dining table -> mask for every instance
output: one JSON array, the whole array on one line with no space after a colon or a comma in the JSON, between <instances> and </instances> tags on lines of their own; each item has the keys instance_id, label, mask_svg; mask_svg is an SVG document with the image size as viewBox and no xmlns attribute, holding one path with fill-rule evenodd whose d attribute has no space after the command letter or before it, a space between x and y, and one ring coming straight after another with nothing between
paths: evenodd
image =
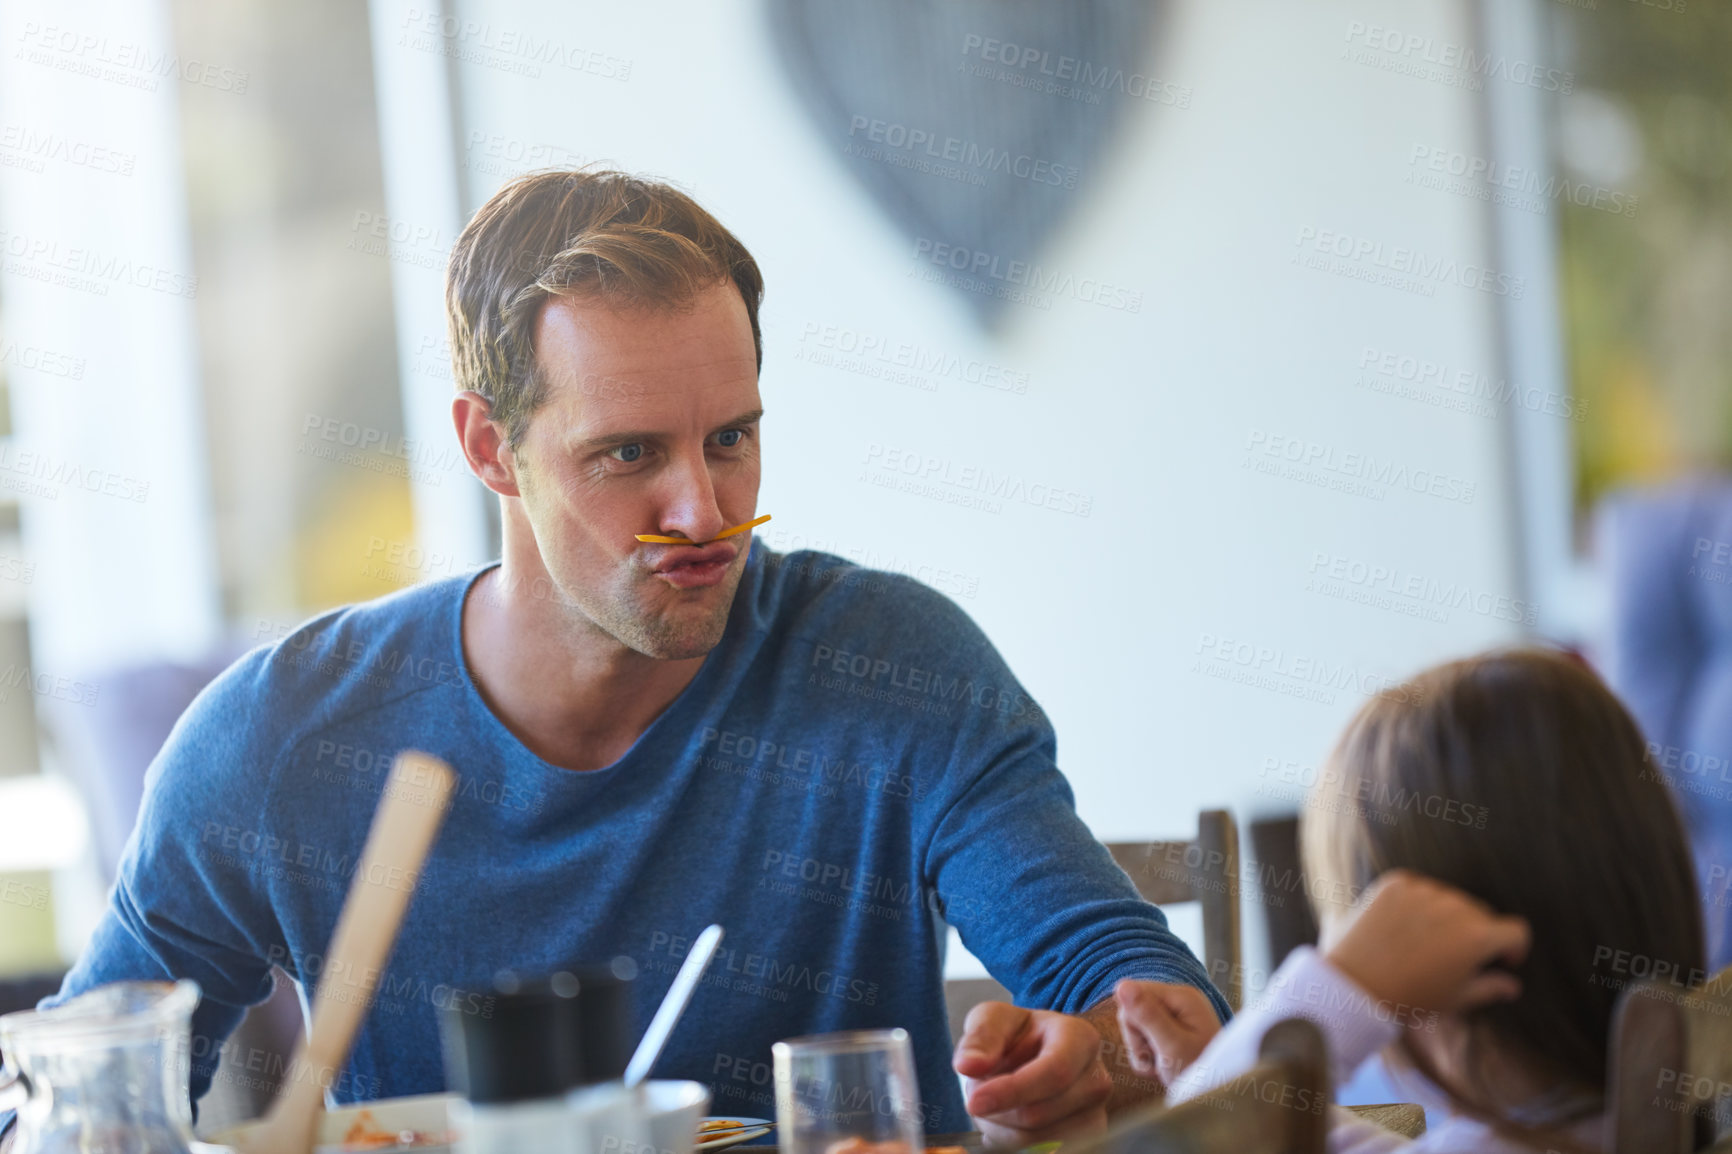
<instances>
[{"instance_id":1,"label":"dining table","mask_svg":"<svg viewBox=\"0 0 1732 1154\"><path fill-rule=\"evenodd\" d=\"M1425 1123L1423 1109L1416 1104L1398 1103L1351 1105L1344 1108L1356 1115L1409 1139L1416 1139L1424 1133ZM985 1149L984 1137L978 1130L956 1133L930 1134L925 1137L926 1148L957 1147L972 1151ZM780 1154L779 1145L772 1143L746 1142L733 1149L752 1154ZM1037 1145L1057 1147L1061 1143Z\"/></svg>"}]
</instances>

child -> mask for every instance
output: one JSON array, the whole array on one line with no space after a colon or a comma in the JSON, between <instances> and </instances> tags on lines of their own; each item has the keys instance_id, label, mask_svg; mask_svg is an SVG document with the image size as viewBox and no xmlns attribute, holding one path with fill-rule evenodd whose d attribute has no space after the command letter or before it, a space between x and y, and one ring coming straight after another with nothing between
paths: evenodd
<instances>
[{"instance_id":1,"label":"child","mask_svg":"<svg viewBox=\"0 0 1732 1154\"><path fill-rule=\"evenodd\" d=\"M1608 1149L1604 1092L1611 1015L1633 956L1659 972L1702 975L1705 947L1695 877L1682 826L1661 778L1645 766L1643 738L1626 710L1588 669L1559 653L1518 649L1444 665L1419 676L1399 699L1377 697L1360 710L1338 743L1301 819L1302 850L1312 895L1346 895L1341 902L1319 901L1322 945L1294 950L1259 1002L1214 1036L1214 1022L1174 1012L1157 983L1122 981L1117 991L1122 1031L1138 1073L1158 1076L1152 1053L1201 1054L1169 1085L1170 1102L1194 1096L1254 1066L1261 1036L1274 1021L1299 1014L1324 1030L1336 1085L1380 1050L1418 1099L1442 1104L1448 1119L1412 1143L1339 1110L1332 1117L1330 1149L1354 1154Z\"/></svg>"}]
</instances>

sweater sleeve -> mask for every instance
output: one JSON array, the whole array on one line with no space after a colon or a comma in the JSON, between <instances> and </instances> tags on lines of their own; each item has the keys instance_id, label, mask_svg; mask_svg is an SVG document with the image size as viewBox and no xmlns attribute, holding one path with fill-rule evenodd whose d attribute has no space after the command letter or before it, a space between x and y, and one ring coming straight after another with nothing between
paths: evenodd
<instances>
[{"instance_id":1,"label":"sweater sleeve","mask_svg":"<svg viewBox=\"0 0 1732 1154\"><path fill-rule=\"evenodd\" d=\"M1228 1082L1256 1066L1263 1036L1275 1023L1291 1017L1303 1017L1316 1023L1322 1032L1329 1056L1331 1091L1378 1050L1396 1040L1401 1028L1399 1010L1384 1006L1326 961L1313 947L1301 946L1294 950L1272 978L1268 992L1253 1005L1243 1010L1169 1087L1168 1100L1177 1104ZM1337 1107L1331 1111L1329 1148L1332 1154L1372 1154L1409 1149L1412 1145L1405 1139Z\"/></svg>"},{"instance_id":2,"label":"sweater sleeve","mask_svg":"<svg viewBox=\"0 0 1732 1154\"><path fill-rule=\"evenodd\" d=\"M950 757L953 768L970 770L967 786L946 800L927 845L924 873L965 944L1012 993L1018 1004L1076 1014L1110 996L1118 979L1135 978L1192 985L1205 992L1222 1021L1232 1013L1194 954L1169 928L1161 911L1141 898L1130 881L1077 815L1071 790L1055 763L1055 736L1044 715L1020 691L1000 663L998 686L1011 685L994 699L1026 703L1026 712L1006 710L964 726Z\"/></svg>"},{"instance_id":3,"label":"sweater sleeve","mask_svg":"<svg viewBox=\"0 0 1732 1154\"><path fill-rule=\"evenodd\" d=\"M917 883L969 949L1023 1006L1076 1014L1110 997L1119 978L1136 978L1197 986L1224 1020L1231 1013L1200 962L1169 928L1160 910L1145 901L1077 814L1072 791L1058 767L1054 727L980 628L945 595L899 574L875 573L868 589L832 580L790 627L791 646L857 663L863 714L872 718L872 739L910 776L913 804L908 863ZM1173 814L1174 827L1195 822L1194 814Z\"/></svg>"},{"instance_id":4,"label":"sweater sleeve","mask_svg":"<svg viewBox=\"0 0 1732 1154\"><path fill-rule=\"evenodd\" d=\"M46 1008L104 984L121 981L193 979L202 995L193 1017L190 1092L195 1103L210 1086L224 1042L248 1008L270 995L271 944L281 938L262 881L272 861L264 810L271 762L260 762L250 699L258 662L246 658L206 689L179 721L148 772L139 818L125 849L107 910L85 949Z\"/></svg>"}]
</instances>

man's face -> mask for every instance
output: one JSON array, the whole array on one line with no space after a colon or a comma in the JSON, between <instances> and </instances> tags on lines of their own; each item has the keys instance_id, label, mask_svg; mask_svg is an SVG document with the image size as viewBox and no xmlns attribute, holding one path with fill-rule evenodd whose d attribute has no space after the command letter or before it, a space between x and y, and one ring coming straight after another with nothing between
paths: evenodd
<instances>
[{"instance_id":1,"label":"man's face","mask_svg":"<svg viewBox=\"0 0 1732 1154\"><path fill-rule=\"evenodd\" d=\"M544 307L533 334L538 370L546 384L545 402L532 415L515 455L521 504L547 572L562 596L602 631L636 652L667 660L703 656L720 641L747 558L749 534L741 534L703 548L640 543L635 534L682 536L700 542L754 517L760 477L758 372L749 319L738 288L723 281L680 309L610 308L598 300L555 298Z\"/></svg>"}]
</instances>

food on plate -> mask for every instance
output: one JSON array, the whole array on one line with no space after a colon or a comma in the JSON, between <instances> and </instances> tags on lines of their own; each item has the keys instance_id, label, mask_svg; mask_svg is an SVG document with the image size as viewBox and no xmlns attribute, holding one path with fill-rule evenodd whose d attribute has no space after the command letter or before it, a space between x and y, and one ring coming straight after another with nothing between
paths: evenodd
<instances>
[{"instance_id":1,"label":"food on plate","mask_svg":"<svg viewBox=\"0 0 1732 1154\"><path fill-rule=\"evenodd\" d=\"M875 1142L859 1137L852 1137L833 1143L826 1148L825 1154L910 1154L908 1143L897 1140Z\"/></svg>"},{"instance_id":2,"label":"food on plate","mask_svg":"<svg viewBox=\"0 0 1732 1154\"><path fill-rule=\"evenodd\" d=\"M739 534L771 519L771 515L765 514L751 521L725 529L705 542L696 542L687 538L653 534L635 534L637 540L650 543L689 545L705 544Z\"/></svg>"},{"instance_id":3,"label":"food on plate","mask_svg":"<svg viewBox=\"0 0 1732 1154\"><path fill-rule=\"evenodd\" d=\"M412 1130L387 1130L378 1124L370 1110L362 1110L354 1122L345 1132L340 1144L347 1151L370 1151L406 1147L422 1147L450 1145L454 1140L454 1135Z\"/></svg>"},{"instance_id":4,"label":"food on plate","mask_svg":"<svg viewBox=\"0 0 1732 1154\"><path fill-rule=\"evenodd\" d=\"M720 1144L730 1139L742 1141L765 1133L774 1127L774 1123L767 1120L728 1118L706 1118L699 1123L696 1139L700 1145Z\"/></svg>"},{"instance_id":5,"label":"food on plate","mask_svg":"<svg viewBox=\"0 0 1732 1154\"><path fill-rule=\"evenodd\" d=\"M852 1137L832 1144L827 1148L825 1154L908 1154L909 1147L906 1143L895 1140L876 1142L857 1137ZM963 1146L926 1146L923 1154L971 1154Z\"/></svg>"}]
</instances>

